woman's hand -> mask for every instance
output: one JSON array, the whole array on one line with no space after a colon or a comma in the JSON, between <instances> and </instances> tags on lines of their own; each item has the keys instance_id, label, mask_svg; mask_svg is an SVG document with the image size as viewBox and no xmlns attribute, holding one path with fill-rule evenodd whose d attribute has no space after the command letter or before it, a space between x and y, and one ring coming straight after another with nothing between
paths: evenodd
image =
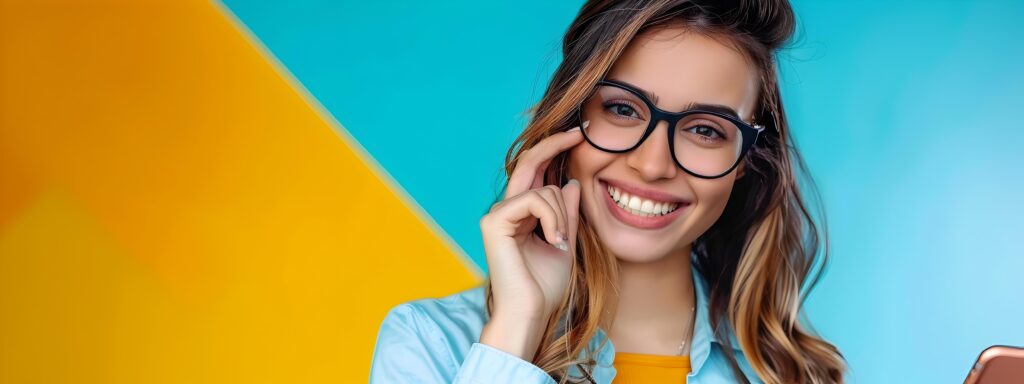
<instances>
[{"instance_id":1,"label":"woman's hand","mask_svg":"<svg viewBox=\"0 0 1024 384\"><path fill-rule=\"evenodd\" d=\"M543 184L544 172L555 156L583 141L583 135L578 127L568 131L556 133L523 152L509 180L504 199L493 206L480 222L494 300L492 319L485 328L480 342L499 344L508 347L503 349L525 358L535 350L541 330L531 328L541 327L562 299L567 288L574 259L579 218L580 188L578 181L572 180L563 187ZM533 231L538 224L542 227L544 239L537 237Z\"/></svg>"}]
</instances>

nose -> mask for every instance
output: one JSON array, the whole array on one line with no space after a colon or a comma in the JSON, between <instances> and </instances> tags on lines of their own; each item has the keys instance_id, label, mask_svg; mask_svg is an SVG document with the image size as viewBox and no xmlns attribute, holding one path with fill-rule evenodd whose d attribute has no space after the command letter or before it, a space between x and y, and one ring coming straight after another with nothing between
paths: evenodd
<instances>
[{"instance_id":1,"label":"nose","mask_svg":"<svg viewBox=\"0 0 1024 384\"><path fill-rule=\"evenodd\" d=\"M625 154L627 165L637 171L645 181L652 181L663 178L673 178L678 170L670 152L668 141L668 136L662 129L669 130L668 123L664 121L660 121L647 139L637 148Z\"/></svg>"}]
</instances>

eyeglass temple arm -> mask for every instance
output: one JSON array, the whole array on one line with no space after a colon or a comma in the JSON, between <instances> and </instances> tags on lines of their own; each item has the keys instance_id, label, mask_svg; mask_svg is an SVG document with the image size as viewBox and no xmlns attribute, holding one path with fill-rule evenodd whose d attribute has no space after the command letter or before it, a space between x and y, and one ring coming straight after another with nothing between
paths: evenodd
<instances>
[{"instance_id":1,"label":"eyeglass temple arm","mask_svg":"<svg viewBox=\"0 0 1024 384\"><path fill-rule=\"evenodd\" d=\"M752 120L751 125L752 126L759 131L759 132L764 130L768 126L757 123L756 119ZM772 124L776 123L775 122L775 114L773 110L769 109L769 111L768 111L771 116Z\"/></svg>"}]
</instances>

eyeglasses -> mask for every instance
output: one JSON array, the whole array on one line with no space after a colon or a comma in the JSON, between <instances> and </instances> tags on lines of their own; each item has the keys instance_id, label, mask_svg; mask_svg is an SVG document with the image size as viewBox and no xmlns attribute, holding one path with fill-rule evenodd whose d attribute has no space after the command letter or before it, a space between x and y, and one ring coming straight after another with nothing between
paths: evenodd
<instances>
[{"instance_id":1,"label":"eyeglasses","mask_svg":"<svg viewBox=\"0 0 1024 384\"><path fill-rule=\"evenodd\" d=\"M623 82L612 80L600 80L595 88L578 109L580 122L589 120L589 126L583 130L585 139L596 148L610 153L625 153L639 147L663 119L668 123L669 148L677 165L686 172L697 177L709 179L721 177L731 172L754 143L765 127L754 123L748 124L740 119L727 107L703 105L683 112L670 112L660 109L645 96L643 91Z\"/></svg>"}]
</instances>

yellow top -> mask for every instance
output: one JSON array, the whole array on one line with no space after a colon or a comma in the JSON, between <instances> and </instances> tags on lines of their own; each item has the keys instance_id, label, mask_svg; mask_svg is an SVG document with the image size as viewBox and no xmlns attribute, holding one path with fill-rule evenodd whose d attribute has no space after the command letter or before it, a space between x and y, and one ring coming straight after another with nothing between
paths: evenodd
<instances>
[{"instance_id":1,"label":"yellow top","mask_svg":"<svg viewBox=\"0 0 1024 384\"><path fill-rule=\"evenodd\" d=\"M686 376L690 371L690 365L689 356L676 356L617 352L613 361L616 372L614 380L615 384L652 383L658 383L675 384L686 383Z\"/></svg>"}]
</instances>

